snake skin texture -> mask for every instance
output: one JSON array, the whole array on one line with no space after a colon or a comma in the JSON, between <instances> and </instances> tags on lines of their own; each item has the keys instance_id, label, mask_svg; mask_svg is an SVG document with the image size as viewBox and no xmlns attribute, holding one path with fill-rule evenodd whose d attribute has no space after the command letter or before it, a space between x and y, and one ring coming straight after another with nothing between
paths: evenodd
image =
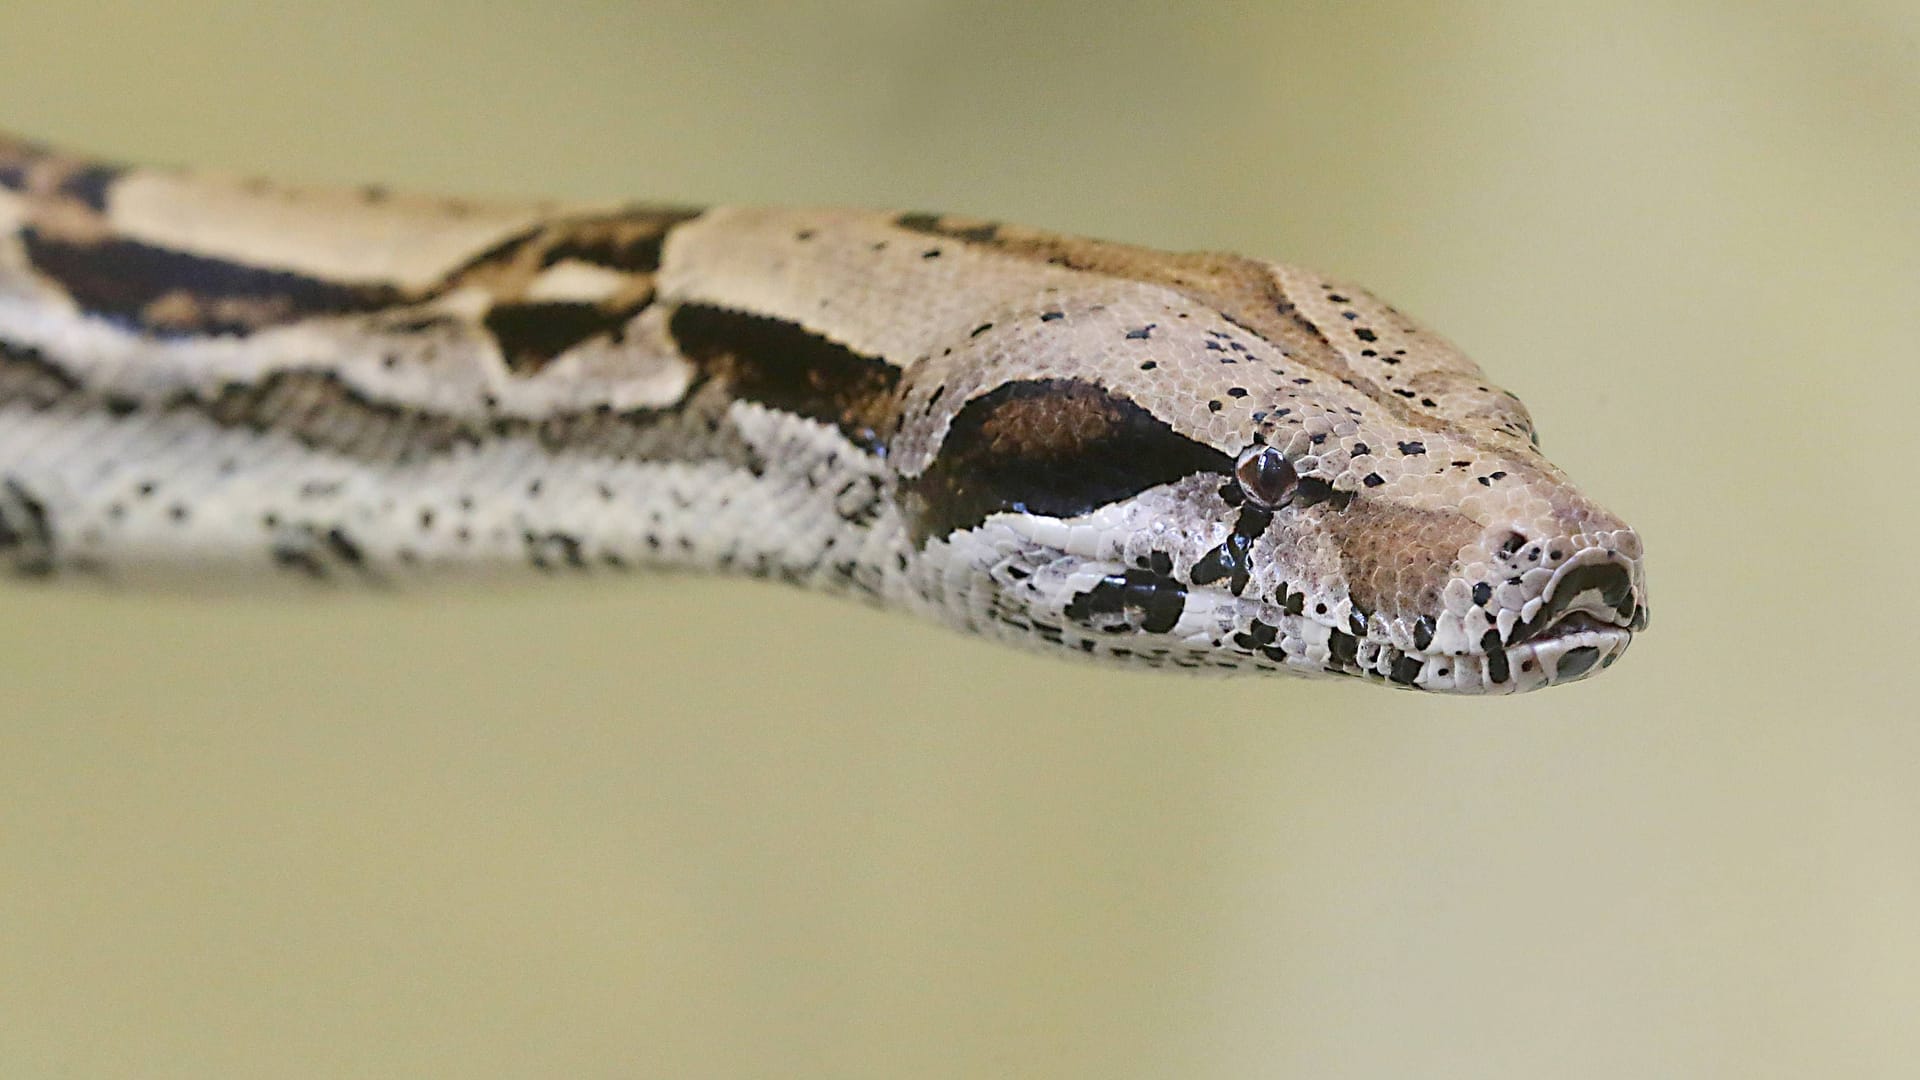
<instances>
[{"instance_id":1,"label":"snake skin texture","mask_svg":"<svg viewBox=\"0 0 1920 1080\"><path fill-rule=\"evenodd\" d=\"M318 582L373 584L516 568L571 575L665 566L750 574L864 599L1017 645L1134 666L1345 676L1435 692L1502 693L1572 681L1611 665L1647 619L1641 539L1540 455L1528 411L1448 343L1365 291L1291 266L1217 254L1173 254L954 216L819 209L500 204L403 196L378 188L321 192L179 170L109 166L19 141L0 141L0 568L22 577L168 583L281 575Z\"/></svg>"}]
</instances>

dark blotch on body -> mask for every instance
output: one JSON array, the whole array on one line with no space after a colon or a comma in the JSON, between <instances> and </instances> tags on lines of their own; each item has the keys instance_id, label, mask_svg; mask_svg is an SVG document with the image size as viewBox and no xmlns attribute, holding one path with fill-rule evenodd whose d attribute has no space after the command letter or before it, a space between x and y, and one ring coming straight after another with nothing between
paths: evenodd
<instances>
[{"instance_id":1,"label":"dark blotch on body","mask_svg":"<svg viewBox=\"0 0 1920 1080\"><path fill-rule=\"evenodd\" d=\"M483 324L498 344L507 367L516 375L529 376L536 374L562 353L587 340L605 334L616 334L636 313L631 310L608 311L593 303L556 301L496 305L485 314Z\"/></svg>"},{"instance_id":2,"label":"dark blotch on body","mask_svg":"<svg viewBox=\"0 0 1920 1080\"><path fill-rule=\"evenodd\" d=\"M675 310L668 327L684 356L702 370L703 376L723 380L734 396L836 426L852 441L867 451L877 448L894 409L899 370L879 358L864 355L790 322L705 305L687 304Z\"/></svg>"},{"instance_id":3,"label":"dark blotch on body","mask_svg":"<svg viewBox=\"0 0 1920 1080\"><path fill-rule=\"evenodd\" d=\"M903 213L893 220L896 225L906 230L924 235L939 236L970 243L990 243L997 238L999 224L992 222L965 224L948 220L941 215L922 212Z\"/></svg>"},{"instance_id":4,"label":"dark blotch on body","mask_svg":"<svg viewBox=\"0 0 1920 1080\"><path fill-rule=\"evenodd\" d=\"M108 196L113 183L121 177L126 170L115 166L92 164L74 170L59 182L58 191L79 201L96 212L103 213L107 210Z\"/></svg>"},{"instance_id":5,"label":"dark blotch on body","mask_svg":"<svg viewBox=\"0 0 1920 1080\"><path fill-rule=\"evenodd\" d=\"M367 312L399 303L402 298L391 285L345 284L123 240L74 243L48 238L32 227L18 234L33 268L60 284L86 313L154 334L241 334L306 317Z\"/></svg>"},{"instance_id":6,"label":"dark blotch on body","mask_svg":"<svg viewBox=\"0 0 1920 1080\"><path fill-rule=\"evenodd\" d=\"M638 207L609 214L574 218L532 227L499 242L471 259L447 278L450 285L514 265L536 271L571 259L627 273L648 274L658 271L665 239L674 227L701 216L702 210L684 207Z\"/></svg>"}]
</instances>

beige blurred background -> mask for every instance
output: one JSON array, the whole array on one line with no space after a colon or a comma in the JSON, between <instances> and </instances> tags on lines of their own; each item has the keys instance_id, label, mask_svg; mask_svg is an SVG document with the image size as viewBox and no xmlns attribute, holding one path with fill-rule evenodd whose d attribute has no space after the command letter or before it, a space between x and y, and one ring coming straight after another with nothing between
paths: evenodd
<instances>
[{"instance_id":1,"label":"beige blurred background","mask_svg":"<svg viewBox=\"0 0 1920 1080\"><path fill-rule=\"evenodd\" d=\"M377 598L160 597L0 588L0 1076L1241 1077L1908 1077L1920 1070L1920 714L1913 698L1920 245L1920 12L1910 0L1722 3L1284 3L1186 8L1159 3L472 4L170 2L10 4L0 13L0 127L117 157L199 162L295 178L476 192L942 207L1173 248L1230 248L1359 278L1451 335L1532 406L1550 455L1645 533L1654 626L1603 678L1514 700L1443 700L1359 686L1132 676L1035 659L853 606L758 584L653 578Z\"/></svg>"}]
</instances>

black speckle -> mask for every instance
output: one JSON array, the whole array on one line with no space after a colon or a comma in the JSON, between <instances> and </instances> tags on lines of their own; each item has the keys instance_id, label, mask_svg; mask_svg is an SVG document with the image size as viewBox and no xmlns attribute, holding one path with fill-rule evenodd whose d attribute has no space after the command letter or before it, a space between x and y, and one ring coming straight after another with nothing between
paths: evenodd
<instances>
[{"instance_id":1,"label":"black speckle","mask_svg":"<svg viewBox=\"0 0 1920 1080\"><path fill-rule=\"evenodd\" d=\"M329 549L344 562L350 565L359 566L364 562L364 556L358 545L349 535L339 528L332 528L326 533L324 538Z\"/></svg>"},{"instance_id":2,"label":"black speckle","mask_svg":"<svg viewBox=\"0 0 1920 1080\"><path fill-rule=\"evenodd\" d=\"M1400 453L1404 455L1424 455L1427 449L1421 441L1404 441L1397 444Z\"/></svg>"},{"instance_id":3,"label":"black speckle","mask_svg":"<svg viewBox=\"0 0 1920 1080\"><path fill-rule=\"evenodd\" d=\"M1503 683L1509 680L1511 672L1508 659L1505 653L1501 651L1495 651L1488 654L1488 678L1495 683Z\"/></svg>"},{"instance_id":4,"label":"black speckle","mask_svg":"<svg viewBox=\"0 0 1920 1080\"><path fill-rule=\"evenodd\" d=\"M1492 586L1486 582L1480 582L1473 585L1472 592L1473 603L1484 608L1489 602L1492 594Z\"/></svg>"},{"instance_id":5,"label":"black speckle","mask_svg":"<svg viewBox=\"0 0 1920 1080\"><path fill-rule=\"evenodd\" d=\"M1375 487L1383 485L1385 480L1376 473L1369 473L1363 479L1363 483L1369 487Z\"/></svg>"},{"instance_id":6,"label":"black speckle","mask_svg":"<svg viewBox=\"0 0 1920 1080\"><path fill-rule=\"evenodd\" d=\"M1145 340L1149 338L1152 330L1156 328L1156 324L1148 324L1141 327L1128 330L1125 335L1126 339L1137 340Z\"/></svg>"},{"instance_id":7,"label":"black speckle","mask_svg":"<svg viewBox=\"0 0 1920 1080\"><path fill-rule=\"evenodd\" d=\"M1057 311L1049 311L1041 314L1039 319L1043 322L1050 322L1060 320L1065 317L1063 312Z\"/></svg>"},{"instance_id":8,"label":"black speckle","mask_svg":"<svg viewBox=\"0 0 1920 1080\"><path fill-rule=\"evenodd\" d=\"M1157 368L1157 362L1151 360L1140 363L1139 368L1142 371L1151 371Z\"/></svg>"},{"instance_id":9,"label":"black speckle","mask_svg":"<svg viewBox=\"0 0 1920 1080\"><path fill-rule=\"evenodd\" d=\"M1415 656L1403 654L1394 660L1389 671L1389 679L1398 684L1410 686L1414 685L1423 667L1423 661Z\"/></svg>"},{"instance_id":10,"label":"black speckle","mask_svg":"<svg viewBox=\"0 0 1920 1080\"><path fill-rule=\"evenodd\" d=\"M1344 667L1356 665L1358 642L1354 636L1338 630L1332 630L1329 635L1328 647L1331 660L1337 665Z\"/></svg>"},{"instance_id":11,"label":"black speckle","mask_svg":"<svg viewBox=\"0 0 1920 1080\"><path fill-rule=\"evenodd\" d=\"M1373 330L1363 327L1355 329L1354 333L1357 338L1363 341L1372 342L1376 340L1377 336Z\"/></svg>"}]
</instances>

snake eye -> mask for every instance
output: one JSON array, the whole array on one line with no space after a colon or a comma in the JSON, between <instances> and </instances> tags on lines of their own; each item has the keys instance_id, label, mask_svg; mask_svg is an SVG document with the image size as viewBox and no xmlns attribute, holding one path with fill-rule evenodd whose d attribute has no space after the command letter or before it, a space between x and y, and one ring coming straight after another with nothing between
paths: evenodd
<instances>
[{"instance_id":1,"label":"snake eye","mask_svg":"<svg viewBox=\"0 0 1920 1080\"><path fill-rule=\"evenodd\" d=\"M1279 450L1271 446L1252 446L1241 454L1235 467L1235 475L1240 487L1250 501L1266 509L1274 509L1283 505L1292 498L1298 486L1298 477L1293 467Z\"/></svg>"}]
</instances>

